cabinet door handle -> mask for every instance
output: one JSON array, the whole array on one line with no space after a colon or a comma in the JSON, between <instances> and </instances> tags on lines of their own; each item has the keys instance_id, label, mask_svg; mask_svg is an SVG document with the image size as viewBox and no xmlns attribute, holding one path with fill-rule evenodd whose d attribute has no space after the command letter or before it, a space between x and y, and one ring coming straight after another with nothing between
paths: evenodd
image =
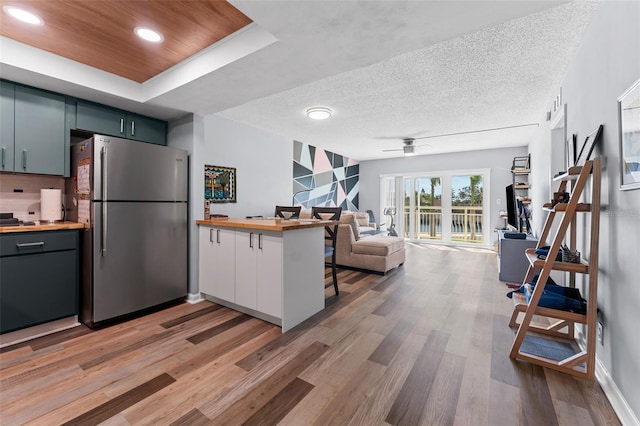
<instances>
[{"instance_id":1,"label":"cabinet door handle","mask_svg":"<svg viewBox=\"0 0 640 426\"><path fill-rule=\"evenodd\" d=\"M255 233L251 232L249 238L249 247L252 248L253 248L252 239L254 234Z\"/></svg>"},{"instance_id":2,"label":"cabinet door handle","mask_svg":"<svg viewBox=\"0 0 640 426\"><path fill-rule=\"evenodd\" d=\"M217 244L220 244L220 229L217 229L216 236L216 240Z\"/></svg>"},{"instance_id":3,"label":"cabinet door handle","mask_svg":"<svg viewBox=\"0 0 640 426\"><path fill-rule=\"evenodd\" d=\"M213 229L210 229L210 242L213 242L213 238L212 235Z\"/></svg>"},{"instance_id":4,"label":"cabinet door handle","mask_svg":"<svg viewBox=\"0 0 640 426\"><path fill-rule=\"evenodd\" d=\"M5 165L6 149L5 147L4 147L2 147L2 155L1 153L2 159L2 166L4 169Z\"/></svg>"},{"instance_id":5,"label":"cabinet door handle","mask_svg":"<svg viewBox=\"0 0 640 426\"><path fill-rule=\"evenodd\" d=\"M133 137L135 134L135 123L133 120L131 123L131 133Z\"/></svg>"},{"instance_id":6,"label":"cabinet door handle","mask_svg":"<svg viewBox=\"0 0 640 426\"><path fill-rule=\"evenodd\" d=\"M123 134L124 132L124 118L121 118L120 121L120 133Z\"/></svg>"},{"instance_id":7,"label":"cabinet door handle","mask_svg":"<svg viewBox=\"0 0 640 426\"><path fill-rule=\"evenodd\" d=\"M22 154L22 166L25 171L27 167L27 150L25 149L23 149Z\"/></svg>"},{"instance_id":8,"label":"cabinet door handle","mask_svg":"<svg viewBox=\"0 0 640 426\"><path fill-rule=\"evenodd\" d=\"M262 233L259 233L258 236L258 247L261 251L262 249Z\"/></svg>"},{"instance_id":9,"label":"cabinet door handle","mask_svg":"<svg viewBox=\"0 0 640 426\"><path fill-rule=\"evenodd\" d=\"M107 150L106 146L103 146L100 153L101 157L102 173L101 179L102 193L102 210L101 233L101 255L105 257L107 250L107 204L106 200L108 199L107 194L107 181L108 177L107 162Z\"/></svg>"},{"instance_id":10,"label":"cabinet door handle","mask_svg":"<svg viewBox=\"0 0 640 426\"><path fill-rule=\"evenodd\" d=\"M16 246L18 249L23 248L42 247L44 247L45 243L46 242L41 241L40 242L24 243L17 243Z\"/></svg>"}]
</instances>

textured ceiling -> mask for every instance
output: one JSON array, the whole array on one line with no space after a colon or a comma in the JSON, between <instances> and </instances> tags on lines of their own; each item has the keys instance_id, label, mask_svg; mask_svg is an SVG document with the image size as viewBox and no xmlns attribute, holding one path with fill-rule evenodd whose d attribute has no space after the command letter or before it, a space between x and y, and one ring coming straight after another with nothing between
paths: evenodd
<instances>
[{"instance_id":1,"label":"textured ceiling","mask_svg":"<svg viewBox=\"0 0 640 426\"><path fill-rule=\"evenodd\" d=\"M401 138L429 136L541 122L554 99L568 63L597 4L591 1L296 1L257 1L231 0L232 4L255 23L154 79L141 84L121 79L0 39L0 75L4 78L63 92L161 118L174 119L190 112L202 115L216 113L224 117L361 160L399 156L402 152L382 152L386 149L401 148ZM418 155L527 144L534 126L514 129L416 141ZM335 111L333 118L322 122L307 120L303 110L314 105L326 105Z\"/></svg>"},{"instance_id":2,"label":"textured ceiling","mask_svg":"<svg viewBox=\"0 0 640 426\"><path fill-rule=\"evenodd\" d=\"M389 153L382 150L400 148L404 137L424 137L541 122L552 103L568 63L590 18L595 3L580 2L563 5L393 57L366 67L346 72L235 107L219 113L224 117L284 135L294 135L297 140L363 160L403 155L401 151ZM535 126L447 137L416 140L418 154L464 151L475 149L527 145ZM304 115L305 108L316 104L331 107L336 112L330 119L323 121L308 120Z\"/></svg>"}]
</instances>

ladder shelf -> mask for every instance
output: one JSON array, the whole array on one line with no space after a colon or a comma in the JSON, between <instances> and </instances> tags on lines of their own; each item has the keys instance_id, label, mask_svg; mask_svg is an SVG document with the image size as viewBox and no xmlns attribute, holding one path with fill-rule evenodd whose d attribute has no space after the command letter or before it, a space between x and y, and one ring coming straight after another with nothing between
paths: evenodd
<instances>
[{"instance_id":1,"label":"ladder shelf","mask_svg":"<svg viewBox=\"0 0 640 426\"><path fill-rule=\"evenodd\" d=\"M566 191L567 182L573 182L569 202L544 205L543 209L549 211L536 249L527 249L525 255L530 263L523 283L529 283L537 272L539 280L530 295L529 303L522 293L513 293L514 309L509 325L517 329L510 353L511 358L529 362L586 379L593 380L595 373L595 347L597 304L598 248L601 178L601 159L597 158L579 167L573 167L566 173L553 179L559 183L558 191ZM587 301L586 314L539 306L540 301L550 274L553 270L566 272L569 276L569 287L575 287L576 274L584 274L587 278L587 286L583 295ZM576 213L591 213L585 217L590 221L590 230L588 250L588 260L581 258L579 263L556 261L565 237L569 237L569 250L576 251ZM535 250L546 245L553 224L558 218L559 222L545 259L538 259ZM584 324L585 344L581 350L575 350L575 324ZM585 189L589 180L591 184L590 203L580 202L581 195L588 195ZM552 345L565 345L557 350ZM524 313L521 321L517 320Z\"/></svg>"}]
</instances>

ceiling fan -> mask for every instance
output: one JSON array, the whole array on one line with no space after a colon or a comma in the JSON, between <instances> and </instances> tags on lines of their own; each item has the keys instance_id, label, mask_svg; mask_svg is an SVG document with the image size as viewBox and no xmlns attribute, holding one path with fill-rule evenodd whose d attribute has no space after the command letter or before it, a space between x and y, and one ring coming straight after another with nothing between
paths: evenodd
<instances>
[{"instance_id":1,"label":"ceiling fan","mask_svg":"<svg viewBox=\"0 0 640 426\"><path fill-rule=\"evenodd\" d=\"M483 129L451 133L418 137L417 138L409 137L402 138L404 146L398 149L386 149L381 151L385 152L398 151L403 151L405 156L415 155L415 148L425 146L431 146L427 144L419 145L414 144L416 139L428 139L470 134L488 132L525 127L534 126L538 127L540 123L530 123L526 124L521 124L517 125ZM385 140L390 138L381 138Z\"/></svg>"},{"instance_id":2,"label":"ceiling fan","mask_svg":"<svg viewBox=\"0 0 640 426\"><path fill-rule=\"evenodd\" d=\"M415 148L420 147L431 147L427 144L419 145L415 145L415 138L402 138L403 144L404 144L402 148L394 149L386 149L382 150L383 152L402 151L406 157L407 156L415 155Z\"/></svg>"}]
</instances>

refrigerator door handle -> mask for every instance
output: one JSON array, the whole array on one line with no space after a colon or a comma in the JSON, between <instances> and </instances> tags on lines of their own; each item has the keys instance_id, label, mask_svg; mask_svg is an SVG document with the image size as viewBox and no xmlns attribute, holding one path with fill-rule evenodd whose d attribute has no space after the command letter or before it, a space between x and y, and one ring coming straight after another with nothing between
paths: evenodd
<instances>
[{"instance_id":1,"label":"refrigerator door handle","mask_svg":"<svg viewBox=\"0 0 640 426\"><path fill-rule=\"evenodd\" d=\"M102 206L101 236L101 255L105 257L107 250L107 204L106 202L107 198L107 178L108 174L107 165L107 150L106 146L103 146L100 151L101 163L101 170L102 174L101 178Z\"/></svg>"}]
</instances>

